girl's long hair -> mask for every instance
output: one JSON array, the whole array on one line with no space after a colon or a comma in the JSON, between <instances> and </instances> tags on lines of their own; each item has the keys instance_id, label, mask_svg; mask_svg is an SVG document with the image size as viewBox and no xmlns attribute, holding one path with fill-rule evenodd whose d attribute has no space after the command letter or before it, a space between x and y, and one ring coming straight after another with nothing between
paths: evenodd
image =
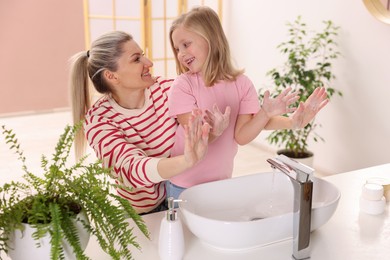
<instances>
[{"instance_id":1,"label":"girl's long hair","mask_svg":"<svg viewBox=\"0 0 390 260\"><path fill-rule=\"evenodd\" d=\"M176 68L178 74L184 73L188 71L188 69L180 63L177 56L177 52L173 45L172 35L175 29L181 26L188 30L196 33L203 37L208 42L209 48L209 52L206 61L202 70L203 78L206 86L211 86L220 80L234 81L236 77L244 72L243 70L237 69L233 66L229 45L217 13L212 9L205 6L192 8L189 12L182 15L173 22L169 33L171 46L175 56Z\"/></svg>"}]
</instances>

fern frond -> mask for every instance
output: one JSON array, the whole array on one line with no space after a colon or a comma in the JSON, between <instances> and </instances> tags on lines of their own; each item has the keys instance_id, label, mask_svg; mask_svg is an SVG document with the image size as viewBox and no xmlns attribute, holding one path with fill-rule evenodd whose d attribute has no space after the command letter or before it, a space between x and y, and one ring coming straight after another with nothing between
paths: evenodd
<instances>
[{"instance_id":1,"label":"fern frond","mask_svg":"<svg viewBox=\"0 0 390 260\"><path fill-rule=\"evenodd\" d=\"M147 227L144 221L140 215L136 212L129 202L129 201L119 196L114 194L110 194L111 197L120 204L124 211L125 215L122 215L127 218L131 218L144 235L149 239L150 239L150 235L148 231Z\"/></svg>"},{"instance_id":2,"label":"fern frond","mask_svg":"<svg viewBox=\"0 0 390 260\"><path fill-rule=\"evenodd\" d=\"M50 245L51 243L51 259L65 259L63 247L62 249L62 234L61 230L62 214L61 210L58 204L50 203L49 208L51 216L51 228L50 232L51 238Z\"/></svg>"},{"instance_id":3,"label":"fern frond","mask_svg":"<svg viewBox=\"0 0 390 260\"><path fill-rule=\"evenodd\" d=\"M63 214L63 218L61 224L62 231L66 240L70 245L73 250L74 254L75 254L77 259L81 260L85 260L89 259L84 253L82 248L81 247L79 234L75 224L77 218L71 217L67 214ZM79 213L82 214L84 213Z\"/></svg>"}]
</instances>

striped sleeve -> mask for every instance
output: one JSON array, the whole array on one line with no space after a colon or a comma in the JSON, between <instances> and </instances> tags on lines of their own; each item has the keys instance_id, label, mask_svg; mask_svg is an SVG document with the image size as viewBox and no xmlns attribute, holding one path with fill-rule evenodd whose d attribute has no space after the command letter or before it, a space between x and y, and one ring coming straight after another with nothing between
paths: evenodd
<instances>
[{"instance_id":1,"label":"striped sleeve","mask_svg":"<svg viewBox=\"0 0 390 260\"><path fill-rule=\"evenodd\" d=\"M148 157L144 151L129 141L129 140L116 124L113 120L116 117L107 118L99 115L100 114L106 114L106 111L100 111L98 115L87 116L84 126L87 139L91 147L95 150L97 157L101 159L104 167L111 168L113 169L113 177L121 182L125 186L137 188L157 183L163 180L158 173L157 168L157 163L161 158Z\"/></svg>"}]
</instances>

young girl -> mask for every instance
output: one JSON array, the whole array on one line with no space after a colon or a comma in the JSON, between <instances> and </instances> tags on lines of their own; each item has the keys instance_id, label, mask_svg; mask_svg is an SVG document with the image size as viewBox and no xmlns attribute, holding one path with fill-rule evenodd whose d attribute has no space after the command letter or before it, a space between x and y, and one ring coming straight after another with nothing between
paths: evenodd
<instances>
[{"instance_id":1,"label":"young girl","mask_svg":"<svg viewBox=\"0 0 390 260\"><path fill-rule=\"evenodd\" d=\"M203 110L216 112L225 111L221 116L228 122L225 129L211 129L210 138L211 142L204 160L192 168L170 179L170 184L168 190L170 196L178 197L182 190L197 184L212 181L226 179L232 176L234 158L237 152L237 144L243 145L249 143L264 129L301 128L311 121L319 110L325 106L328 102L324 88L316 89L305 104L300 104L296 110L288 107L300 98L288 88L275 99L269 99L269 92L266 93L262 106L259 105L257 91L248 77L244 75L242 70L238 70L232 65L229 46L218 16L210 7L198 7L174 20L170 30L170 41L174 53L179 77L173 82L169 97L169 104L170 114L178 119L181 126L186 125L192 109L197 108ZM184 134L183 128L179 127L176 133L176 139L172 151L172 155L180 154L183 150L184 144L183 140ZM294 111L291 117L280 116Z\"/></svg>"},{"instance_id":2,"label":"young girl","mask_svg":"<svg viewBox=\"0 0 390 260\"><path fill-rule=\"evenodd\" d=\"M207 150L209 128L207 124L202 125L202 120L198 111L194 110L184 136L184 149L174 157L170 157L170 150L173 145L177 122L169 116L167 96L172 80L152 77L149 70L154 64L144 56L142 50L129 34L117 30L103 35L93 42L90 50L77 53L72 59L71 78L73 118L75 123L79 123L83 118L85 137L82 132L76 141L77 156L82 154L86 136L90 146L95 150L97 156L102 162L104 167L112 168L112 176L118 183L131 189L118 188L118 193L125 198L129 199L135 210L139 213L148 213L165 209L164 202L166 197L165 180L180 173L198 163L204 156ZM96 103L91 106L88 85L90 79L96 90L103 95Z\"/></svg>"}]
</instances>

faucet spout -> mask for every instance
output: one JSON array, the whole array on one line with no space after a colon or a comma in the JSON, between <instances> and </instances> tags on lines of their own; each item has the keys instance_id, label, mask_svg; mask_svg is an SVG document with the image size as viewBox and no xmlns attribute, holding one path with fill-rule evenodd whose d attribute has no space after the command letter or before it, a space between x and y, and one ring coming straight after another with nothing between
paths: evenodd
<instances>
[{"instance_id":1,"label":"faucet spout","mask_svg":"<svg viewBox=\"0 0 390 260\"><path fill-rule=\"evenodd\" d=\"M289 177L292 182L294 190L294 203L293 226L293 258L297 260L300 259L306 259L310 258L310 242L311 220L313 185L311 178L315 170L303 164L289 158L283 155L279 155L276 159L267 159L267 162L270 163L272 168L278 169Z\"/></svg>"}]
</instances>

